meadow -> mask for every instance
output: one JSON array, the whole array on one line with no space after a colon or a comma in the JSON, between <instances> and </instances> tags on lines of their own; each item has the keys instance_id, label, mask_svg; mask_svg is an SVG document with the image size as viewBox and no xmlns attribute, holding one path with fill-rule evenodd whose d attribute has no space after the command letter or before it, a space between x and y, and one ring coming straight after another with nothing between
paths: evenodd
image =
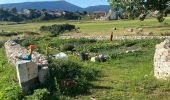
<instances>
[{"instance_id":1,"label":"meadow","mask_svg":"<svg viewBox=\"0 0 170 100\"><path fill-rule=\"evenodd\" d=\"M61 98L63 100L76 100L74 99L83 100L95 99L98 100L127 100L131 99L138 100L166 100L170 99L170 91L169 93L170 81L157 80L154 76L153 65L153 60L155 45L164 40L151 39L153 40L136 40L112 41L114 42L106 41L100 41L78 40L72 39L63 41L57 38L50 38L50 40L42 38L38 40L33 40L32 43L36 44L39 48L43 54L44 47L41 43L50 43L50 54L54 54L61 51L58 49L60 45L71 43L71 44L75 44L76 47L73 53L66 52L69 56L70 61L75 62L85 67L85 69L94 69L100 73L96 76L92 76L96 79L89 81L92 85L89 93L74 96L62 95ZM0 83L0 92L1 96L0 97L7 96L11 99L10 97L16 98L20 97L20 89L17 84L16 77L15 67L8 63L6 59L3 47L0 50L0 57L5 59L0 59L1 63L4 62L1 66L0 76L1 74ZM73 54L77 51L85 51L89 53L102 54L108 55L109 59L105 62L92 62L88 61L82 62L77 55ZM135 49L139 49L135 52L131 52L127 53L126 50L133 50ZM106 43L109 48L105 48ZM26 41L28 40L23 40Z\"/></svg>"},{"instance_id":2,"label":"meadow","mask_svg":"<svg viewBox=\"0 0 170 100\"><path fill-rule=\"evenodd\" d=\"M94 36L98 35L103 36L111 35L110 34L110 32L113 31L113 28L117 28L117 29L114 33L114 35L134 35L133 33L126 31L130 28L138 29L139 28L143 28L143 33L153 32L153 35L159 35L162 33L169 33L170 31L169 27L170 25L170 17L167 17L163 23L159 23L156 18L148 19L147 19L142 22L137 19L138 20L122 20L114 21L116 20L110 21L60 21L54 20L46 22L38 22L20 23L20 24L8 22L0 22L0 31L3 30L9 32L25 32L30 31L35 32L39 32L39 28L44 25L47 26L55 24L62 24L66 23L73 24L80 28L80 30L77 34L77 32L73 32L65 34L66 35L79 36L77 35ZM46 34L48 33L43 33Z\"/></svg>"},{"instance_id":3,"label":"meadow","mask_svg":"<svg viewBox=\"0 0 170 100\"><path fill-rule=\"evenodd\" d=\"M85 70L86 69L93 69L99 73L95 76L89 76L91 77L95 77L94 79L89 81L91 85L89 93L84 94L80 94L72 96L66 95L61 95L60 99L65 100L121 100L166 100L170 99L170 82L168 81L159 80L154 77L154 69L153 60L155 49L155 45L159 43L164 40L155 39L145 40L125 40L121 41L115 40L111 42L108 40L101 41L97 40L79 39L74 39L62 40L57 37L49 37L48 34L50 33L41 33L42 36L38 38L31 37L20 41L21 45L25 46L31 43L37 45L39 52L45 54L45 47L47 43L49 47L49 53L52 55L60 52L64 52L60 49L60 45L71 44L75 46L74 51L65 51L65 53L69 55L69 60L83 66ZM154 35L159 35L163 32L170 32L169 26L170 22L170 16L164 21L167 23L158 23L156 19L148 19L143 22L138 21L140 20L124 21L103 21L99 22L95 21L81 21L77 22L73 21L57 21L41 22L27 23L17 24L13 23L8 25L9 22L1 22L0 26L0 30L8 31L13 32L20 32L27 31L40 32L39 29L42 25L47 25L67 23L77 25L75 26L80 27L80 32L76 33L77 32L66 33L63 35L109 35L110 31L112 31L115 26L118 30L114 35L129 35L129 33L124 33L124 31L127 31L127 28L143 28L147 32L154 32ZM18 84L16 74L15 67L8 62L5 53L4 48L0 43L0 99L5 99L14 100L17 98L22 98L23 94L22 94ZM80 52L84 52L97 55L102 54L106 55L110 58L105 62L100 62L80 61L80 57L75 54ZM9 39L2 37L0 39L3 40ZM126 52L126 51L137 50L134 52Z\"/></svg>"}]
</instances>

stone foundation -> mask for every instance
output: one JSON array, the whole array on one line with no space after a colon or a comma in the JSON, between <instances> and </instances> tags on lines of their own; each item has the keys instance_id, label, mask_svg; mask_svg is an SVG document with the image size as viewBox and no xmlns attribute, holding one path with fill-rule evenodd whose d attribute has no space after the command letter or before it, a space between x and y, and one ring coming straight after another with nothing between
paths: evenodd
<instances>
[{"instance_id":1,"label":"stone foundation","mask_svg":"<svg viewBox=\"0 0 170 100\"><path fill-rule=\"evenodd\" d=\"M156 44L156 48L154 58L154 76L159 79L163 79L168 80L166 79L170 78L170 40L166 39L165 41L157 45Z\"/></svg>"}]
</instances>

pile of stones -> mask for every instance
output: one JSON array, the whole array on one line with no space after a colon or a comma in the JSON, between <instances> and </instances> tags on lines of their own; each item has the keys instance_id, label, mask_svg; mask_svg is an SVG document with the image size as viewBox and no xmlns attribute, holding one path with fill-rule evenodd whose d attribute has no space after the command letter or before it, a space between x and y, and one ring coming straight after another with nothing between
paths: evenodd
<instances>
[{"instance_id":1,"label":"pile of stones","mask_svg":"<svg viewBox=\"0 0 170 100\"><path fill-rule=\"evenodd\" d=\"M163 79L168 80L166 79L170 78L170 40L166 39L165 41L161 43L156 45L156 48L154 58L154 76L159 79Z\"/></svg>"}]
</instances>

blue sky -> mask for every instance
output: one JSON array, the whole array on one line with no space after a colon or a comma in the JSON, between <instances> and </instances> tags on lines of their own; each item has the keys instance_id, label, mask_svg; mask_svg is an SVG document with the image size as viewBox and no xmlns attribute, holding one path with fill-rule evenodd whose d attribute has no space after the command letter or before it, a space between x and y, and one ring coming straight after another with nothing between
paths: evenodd
<instances>
[{"instance_id":1,"label":"blue sky","mask_svg":"<svg viewBox=\"0 0 170 100\"><path fill-rule=\"evenodd\" d=\"M64 0L66 1L79 6L82 7L92 6L97 5L108 5L108 4L107 0ZM56 0L0 0L0 4L12 3L27 2L43 1L58 1Z\"/></svg>"}]
</instances>

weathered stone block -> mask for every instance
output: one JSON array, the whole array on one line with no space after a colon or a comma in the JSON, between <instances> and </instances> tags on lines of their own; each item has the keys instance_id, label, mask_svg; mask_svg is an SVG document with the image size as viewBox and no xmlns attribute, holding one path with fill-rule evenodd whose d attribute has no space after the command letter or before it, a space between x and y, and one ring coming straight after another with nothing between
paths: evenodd
<instances>
[{"instance_id":1,"label":"weathered stone block","mask_svg":"<svg viewBox=\"0 0 170 100\"><path fill-rule=\"evenodd\" d=\"M35 62L27 61L18 61L16 65L17 75L20 85L25 82L29 81L30 80L38 77L38 67L36 63Z\"/></svg>"}]
</instances>

